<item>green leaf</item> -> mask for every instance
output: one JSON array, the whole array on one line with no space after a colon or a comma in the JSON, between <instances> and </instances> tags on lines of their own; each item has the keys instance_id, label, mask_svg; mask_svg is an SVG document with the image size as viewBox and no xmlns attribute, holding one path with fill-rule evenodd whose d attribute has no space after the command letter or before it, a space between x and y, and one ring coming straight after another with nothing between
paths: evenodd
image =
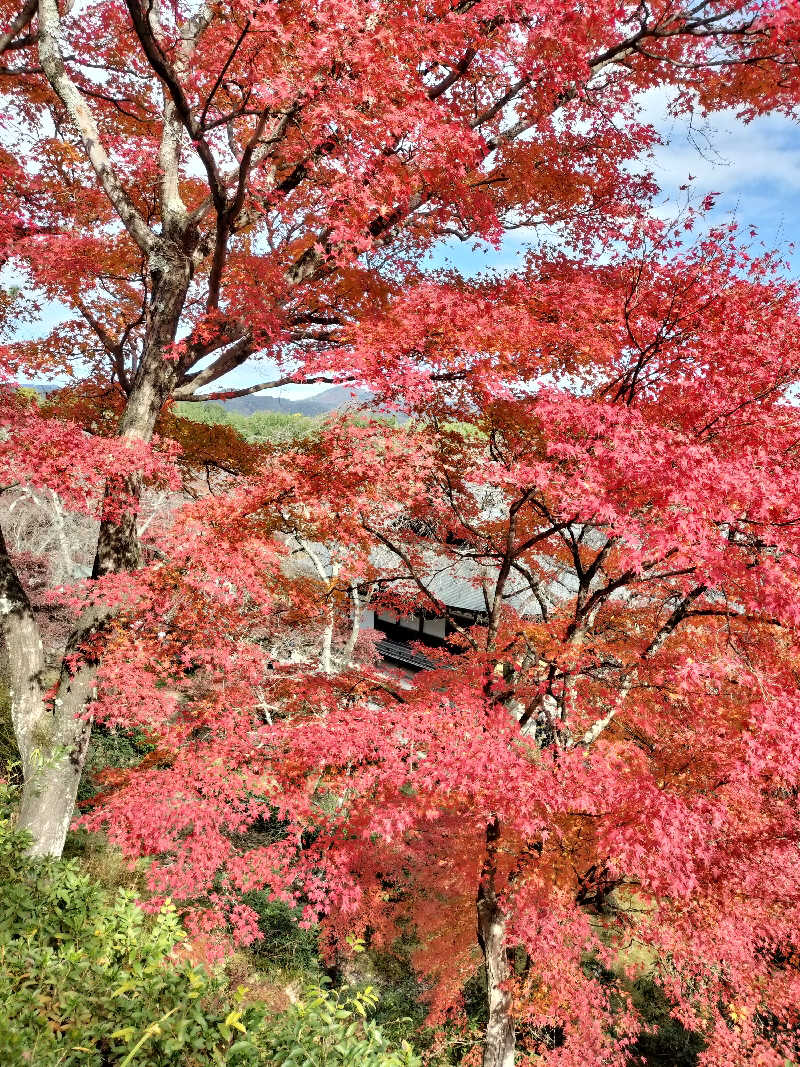
<instances>
[{"instance_id":1,"label":"green leaf","mask_svg":"<svg viewBox=\"0 0 800 1067\"><path fill-rule=\"evenodd\" d=\"M234 1009L225 1017L225 1025L228 1027L232 1027L238 1030L242 1033L247 1033L246 1027L242 1024L241 1019L240 1010Z\"/></svg>"}]
</instances>

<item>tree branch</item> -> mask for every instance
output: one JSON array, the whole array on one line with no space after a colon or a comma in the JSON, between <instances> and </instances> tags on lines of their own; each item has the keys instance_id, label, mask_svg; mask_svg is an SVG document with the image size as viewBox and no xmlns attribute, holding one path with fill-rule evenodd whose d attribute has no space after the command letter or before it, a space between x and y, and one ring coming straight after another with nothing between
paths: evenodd
<instances>
[{"instance_id":1,"label":"tree branch","mask_svg":"<svg viewBox=\"0 0 800 1067\"><path fill-rule=\"evenodd\" d=\"M79 90L66 71L61 50L61 39L63 34L57 0L39 0L39 56L42 68L48 81L66 109L80 136L84 149L105 193L128 232L143 253L148 256L156 244L156 237L136 208L117 176L110 159L101 141L99 131L91 112Z\"/></svg>"},{"instance_id":2,"label":"tree branch","mask_svg":"<svg viewBox=\"0 0 800 1067\"><path fill-rule=\"evenodd\" d=\"M153 70L165 85L175 106L178 117L190 136L205 169L214 206L218 213L223 213L226 205L224 186L215 158L200 126L192 113L190 104L181 84L178 74L165 57L157 40L149 18L145 14L138 0L125 0L135 30L146 56ZM212 16L209 11L206 20L200 20L196 27L192 27L192 36L186 39L192 41Z\"/></svg>"},{"instance_id":3,"label":"tree branch","mask_svg":"<svg viewBox=\"0 0 800 1067\"><path fill-rule=\"evenodd\" d=\"M706 591L707 586L699 585L684 596L654 638L640 656L640 665L659 651L669 636L688 615L692 603ZM639 665L629 673L623 684L614 705L607 714L598 720L584 733L581 742L584 746L591 745L609 725L623 705L630 690L638 677Z\"/></svg>"},{"instance_id":4,"label":"tree branch","mask_svg":"<svg viewBox=\"0 0 800 1067\"><path fill-rule=\"evenodd\" d=\"M20 40L16 40L17 36L29 24L37 10L39 0L27 0L24 6L9 27L7 31L0 36L0 56L6 51L27 46L35 41L35 35L28 35Z\"/></svg>"},{"instance_id":5,"label":"tree branch","mask_svg":"<svg viewBox=\"0 0 800 1067\"><path fill-rule=\"evenodd\" d=\"M209 394L195 395L194 388L200 388L199 384L194 387L191 392L186 391L186 387L182 386L173 391L172 397L176 400L186 402L200 402L233 399L276 388L287 385L303 385L320 383L341 385L348 384L353 380L326 376L316 376L300 382L293 376L288 376L241 389L223 390Z\"/></svg>"},{"instance_id":6,"label":"tree branch","mask_svg":"<svg viewBox=\"0 0 800 1067\"><path fill-rule=\"evenodd\" d=\"M185 377L172 392L173 399L180 400L191 399L196 390L216 380L245 362L252 352L252 338L249 332L224 349L216 359L207 367L200 371Z\"/></svg>"}]
</instances>

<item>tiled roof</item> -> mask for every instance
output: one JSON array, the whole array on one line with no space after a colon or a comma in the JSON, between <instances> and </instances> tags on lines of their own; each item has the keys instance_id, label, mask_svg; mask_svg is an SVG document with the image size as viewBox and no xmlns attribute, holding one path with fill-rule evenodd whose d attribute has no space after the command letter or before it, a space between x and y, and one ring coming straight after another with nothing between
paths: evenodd
<instances>
[{"instance_id":1,"label":"tiled roof","mask_svg":"<svg viewBox=\"0 0 800 1067\"><path fill-rule=\"evenodd\" d=\"M386 660L417 670L432 670L436 665L425 656L412 650L408 645L388 639L384 639L376 643L376 648Z\"/></svg>"},{"instance_id":2,"label":"tiled roof","mask_svg":"<svg viewBox=\"0 0 800 1067\"><path fill-rule=\"evenodd\" d=\"M485 565L471 559L450 559L444 556L432 555L430 566L424 579L432 594L450 608L479 614L488 612L483 586L490 592L496 581L497 567ZM538 607L523 576L513 576L508 579L504 600L512 606L521 614L539 614Z\"/></svg>"},{"instance_id":3,"label":"tiled roof","mask_svg":"<svg viewBox=\"0 0 800 1067\"><path fill-rule=\"evenodd\" d=\"M420 577L432 594L450 609L484 615L487 610L483 587L491 591L496 583L497 563L487 563L468 557L459 557L455 548L453 556L431 550L424 554L424 564L420 569ZM512 572L506 583L503 601L524 617L540 617L540 606L523 575ZM549 603L554 605L573 595L574 574L565 570L563 574L551 577L540 584L539 593ZM377 546L371 553L371 565L387 572L397 571L399 562L396 556L384 546ZM326 572L330 570L330 551L326 545L315 542L309 546ZM295 560L302 560L302 551L295 552ZM398 576L397 581L407 583L409 578ZM306 563L308 570L313 572L310 563Z\"/></svg>"}]
</instances>

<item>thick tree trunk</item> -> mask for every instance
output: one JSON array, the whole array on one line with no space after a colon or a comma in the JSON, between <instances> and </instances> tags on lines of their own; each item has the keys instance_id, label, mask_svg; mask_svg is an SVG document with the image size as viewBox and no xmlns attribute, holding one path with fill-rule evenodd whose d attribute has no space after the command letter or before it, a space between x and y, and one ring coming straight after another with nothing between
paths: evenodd
<instances>
[{"instance_id":1,"label":"thick tree trunk","mask_svg":"<svg viewBox=\"0 0 800 1067\"><path fill-rule=\"evenodd\" d=\"M47 686L45 657L39 627L31 605L8 554L3 536L0 530L0 617L8 667L12 723L21 759L24 784L18 825L32 833L31 853L37 855L60 855L73 808L89 733L89 723L78 714L86 699L86 685L75 687L68 677L59 688L66 699L48 706L44 698Z\"/></svg>"},{"instance_id":2,"label":"thick tree trunk","mask_svg":"<svg viewBox=\"0 0 800 1067\"><path fill-rule=\"evenodd\" d=\"M126 406L120 421L119 436L131 440L150 441L159 415L176 382L179 361L164 357L174 343L191 275L189 260L181 254L173 252L170 257L161 249L158 254L151 257L151 274L153 285L150 320L143 352ZM137 527L136 507L127 509L118 521L105 520L101 524L93 570L93 577L135 569L142 563ZM136 502L141 492L141 478L134 475L125 479L123 491Z\"/></svg>"},{"instance_id":3,"label":"thick tree trunk","mask_svg":"<svg viewBox=\"0 0 800 1067\"><path fill-rule=\"evenodd\" d=\"M60 856L75 807L78 789L91 733L91 720L84 712L95 682L95 664L87 658L76 668L70 666L84 644L104 621L105 612L92 608L85 612L69 640L63 659L55 697L51 704L45 701L43 688L34 709L35 718L32 730L26 735L14 727L23 762L24 781L17 825L32 835L30 854L36 856Z\"/></svg>"},{"instance_id":4,"label":"thick tree trunk","mask_svg":"<svg viewBox=\"0 0 800 1067\"><path fill-rule=\"evenodd\" d=\"M507 918L498 902L495 885L497 844L500 834L499 822L495 818L486 828L486 853L477 900L477 924L478 940L484 956L487 980L488 1021L484 1038L483 1067L513 1067L515 1060L515 1032L511 1006L511 996L506 986L509 976L506 936Z\"/></svg>"},{"instance_id":5,"label":"thick tree trunk","mask_svg":"<svg viewBox=\"0 0 800 1067\"><path fill-rule=\"evenodd\" d=\"M182 205L177 183L181 130L165 90L165 130L158 158L163 171L162 189L163 229L159 237L133 204L118 177L90 109L65 65L62 48L64 42L58 0L38 0L39 59L45 75L79 135L86 155L108 200L141 252L148 257L150 292L143 351L119 429L120 437L150 441L158 416L175 383L179 364L172 351L193 269L191 257L200 236ZM19 823L34 834L33 852L59 855L70 819L89 739L89 727L84 710L94 684L95 667L90 658L70 670L64 662L48 729L41 682L38 695L31 689L28 711L19 703L14 716L24 729L18 740L27 772ZM141 564L135 505L141 493L141 477L132 473L121 488L135 500L116 520L102 519L93 569L94 578L136 568ZM25 624L36 621L28 603L29 621L16 608L2 622L10 660L23 641ZM102 619L82 616L68 644L68 651L78 652ZM51 741L49 760L42 766L26 733L28 720L38 724L35 731ZM199 32L209 21L203 16L185 25L193 26L178 61L186 68ZM24 653L18 672L22 678L35 676L36 655ZM106 486L107 497L120 492L119 484Z\"/></svg>"},{"instance_id":6,"label":"thick tree trunk","mask_svg":"<svg viewBox=\"0 0 800 1067\"><path fill-rule=\"evenodd\" d=\"M40 721L40 744L28 754L28 772L25 776L17 825L31 834L33 840L29 851L32 856L61 856L75 806L77 794L91 731L91 723L83 714L90 689L88 671L78 671L74 685L67 687L67 697L51 711L43 706Z\"/></svg>"},{"instance_id":7,"label":"thick tree trunk","mask_svg":"<svg viewBox=\"0 0 800 1067\"><path fill-rule=\"evenodd\" d=\"M36 620L25 597L27 612L13 612L4 618L3 632L10 659L16 658L19 679L34 679L21 688L14 715L15 731L23 762L24 786L17 826L32 833L31 854L60 856L72 816L92 729L84 709L95 685L96 666L90 655L75 667L67 665L104 622L104 614L94 609L83 614L69 640L52 709L46 707L41 676L45 664ZM190 277L188 259L180 253L169 255L161 249L151 260L153 292L145 347L118 431L121 437L149 442L159 414L176 381L177 361L164 355L174 343ZM134 501L116 521L105 519L101 523L93 570L93 578L137 568L142 562L137 529L136 503L141 493L141 477L135 473L124 480L123 492ZM107 494L119 492L119 486L108 486ZM9 569L13 572L7 553L3 553ZM0 582L4 574L0 561Z\"/></svg>"},{"instance_id":8,"label":"thick tree trunk","mask_svg":"<svg viewBox=\"0 0 800 1067\"><path fill-rule=\"evenodd\" d=\"M0 623L7 662L12 723L22 762L23 777L27 778L32 766L31 759L37 743L37 730L43 707L43 694L45 686L45 660L40 631L34 612L8 553L3 533L0 528Z\"/></svg>"}]
</instances>

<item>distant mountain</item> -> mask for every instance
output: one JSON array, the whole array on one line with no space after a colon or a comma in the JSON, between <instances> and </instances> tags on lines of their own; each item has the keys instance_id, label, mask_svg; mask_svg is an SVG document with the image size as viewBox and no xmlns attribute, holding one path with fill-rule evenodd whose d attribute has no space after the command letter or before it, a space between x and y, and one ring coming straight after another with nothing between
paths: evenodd
<instances>
[{"instance_id":1,"label":"distant mountain","mask_svg":"<svg viewBox=\"0 0 800 1067\"><path fill-rule=\"evenodd\" d=\"M306 399L294 400L266 394L255 394L222 401L218 400L214 401L228 410L245 416L264 411L278 412L286 414L298 414L311 417L323 415L336 410L368 404L373 395L368 389L352 389L345 386L334 386ZM35 382L25 383L24 387L45 395L59 387Z\"/></svg>"},{"instance_id":2,"label":"distant mountain","mask_svg":"<svg viewBox=\"0 0 800 1067\"><path fill-rule=\"evenodd\" d=\"M332 411L348 407L357 407L369 402L373 394L367 390L346 388L342 386L335 386L306 399L294 400L273 396L255 394L223 401L216 401L228 410L244 415L250 415L262 411L272 411L287 414L299 414L312 417L326 414Z\"/></svg>"}]
</instances>

